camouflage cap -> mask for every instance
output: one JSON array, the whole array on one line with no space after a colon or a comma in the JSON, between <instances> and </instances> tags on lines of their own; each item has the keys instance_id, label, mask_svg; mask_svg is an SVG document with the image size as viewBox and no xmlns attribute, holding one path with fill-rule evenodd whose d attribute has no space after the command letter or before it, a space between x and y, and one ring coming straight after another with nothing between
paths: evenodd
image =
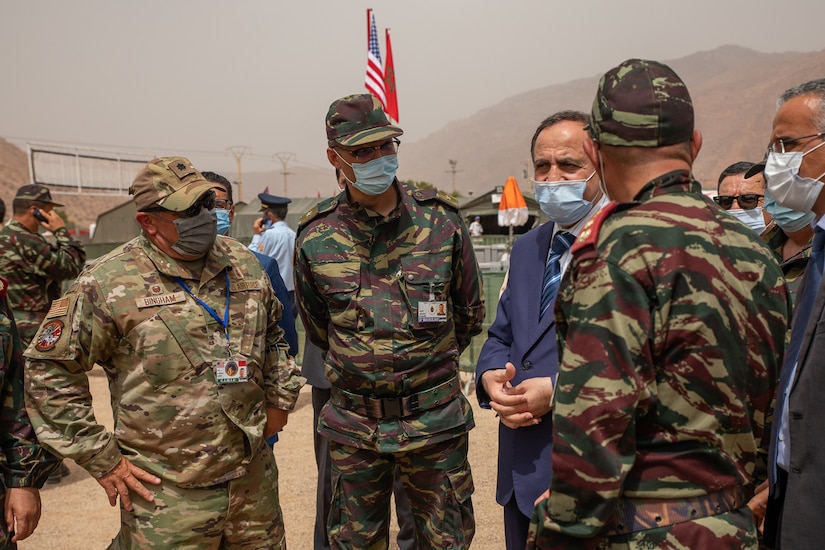
<instances>
[{"instance_id":1,"label":"camouflage cap","mask_svg":"<svg viewBox=\"0 0 825 550\"><path fill-rule=\"evenodd\" d=\"M691 139L694 128L694 112L691 98L684 82L669 66L655 61L630 59L609 71L601 78L592 107L592 122L586 126L593 139L605 145L643 147L659 147L684 142Z\"/></svg>"},{"instance_id":2,"label":"camouflage cap","mask_svg":"<svg viewBox=\"0 0 825 550\"><path fill-rule=\"evenodd\" d=\"M207 192L212 189L213 184L207 181L186 157L160 157L152 160L138 173L129 190L129 194L134 195L134 202L138 211L142 211L155 206L159 206L167 210L178 212L184 211L191 206Z\"/></svg>"},{"instance_id":3,"label":"camouflage cap","mask_svg":"<svg viewBox=\"0 0 825 550\"><path fill-rule=\"evenodd\" d=\"M49 189L43 185L35 184L28 184L19 188L15 196L15 199L35 201L45 204L49 204L62 207L64 205L53 201Z\"/></svg>"},{"instance_id":4,"label":"camouflage cap","mask_svg":"<svg viewBox=\"0 0 825 550\"><path fill-rule=\"evenodd\" d=\"M386 116L379 100L371 94L360 94L342 97L331 104L326 117L326 129L328 141L334 141L345 146L353 146L380 141L385 139L402 135L403 131L399 128L391 125Z\"/></svg>"}]
</instances>

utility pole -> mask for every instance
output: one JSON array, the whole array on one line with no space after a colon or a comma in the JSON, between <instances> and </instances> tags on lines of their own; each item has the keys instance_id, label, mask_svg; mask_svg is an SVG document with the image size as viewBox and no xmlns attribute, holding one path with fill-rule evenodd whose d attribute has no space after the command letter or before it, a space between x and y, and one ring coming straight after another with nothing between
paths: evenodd
<instances>
[{"instance_id":1,"label":"utility pole","mask_svg":"<svg viewBox=\"0 0 825 550\"><path fill-rule=\"evenodd\" d=\"M287 175L291 174L293 173L288 172L287 168L289 161L293 160L297 157L294 153L288 152L280 152L273 155L273 159L276 159L280 161L282 165L283 183L284 184L283 195L285 197L287 197Z\"/></svg>"},{"instance_id":2,"label":"utility pole","mask_svg":"<svg viewBox=\"0 0 825 550\"><path fill-rule=\"evenodd\" d=\"M237 178L236 185L238 189L238 195L237 199L239 203L243 201L243 192L242 177L241 160L244 155L251 152L251 149L245 146L231 146L226 149L227 154L231 154L235 157L237 165Z\"/></svg>"},{"instance_id":3,"label":"utility pole","mask_svg":"<svg viewBox=\"0 0 825 550\"><path fill-rule=\"evenodd\" d=\"M448 161L449 165L450 163L451 169L446 172L451 173L452 177L452 194L455 195L456 191L456 173L460 171L456 169L458 161L450 159Z\"/></svg>"}]
</instances>

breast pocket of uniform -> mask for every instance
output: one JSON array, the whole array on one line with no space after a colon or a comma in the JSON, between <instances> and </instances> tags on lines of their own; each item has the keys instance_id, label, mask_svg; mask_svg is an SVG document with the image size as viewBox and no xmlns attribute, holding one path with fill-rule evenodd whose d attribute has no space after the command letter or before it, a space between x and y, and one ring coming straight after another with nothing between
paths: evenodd
<instances>
[{"instance_id":1,"label":"breast pocket of uniform","mask_svg":"<svg viewBox=\"0 0 825 550\"><path fill-rule=\"evenodd\" d=\"M452 273L450 258L441 254L428 253L405 256L401 258L401 270L399 280L406 307L407 324L416 329L428 329L451 318L452 314L449 295ZM425 312L422 308L429 310Z\"/></svg>"},{"instance_id":2,"label":"breast pocket of uniform","mask_svg":"<svg viewBox=\"0 0 825 550\"><path fill-rule=\"evenodd\" d=\"M323 295L329 310L330 320L337 326L356 331L363 329L365 324L365 317L359 303L359 298L361 290L361 263L356 261L341 261L320 263L313 266L313 273L318 291Z\"/></svg>"},{"instance_id":3,"label":"breast pocket of uniform","mask_svg":"<svg viewBox=\"0 0 825 550\"><path fill-rule=\"evenodd\" d=\"M172 311L168 308L161 308L155 314L133 328L126 337L135 353L139 354L144 374L155 390L159 390L178 379L195 376L206 363L195 342L196 335L190 334L189 331L202 332L203 324L196 327L194 322L187 322L188 314Z\"/></svg>"}]
</instances>

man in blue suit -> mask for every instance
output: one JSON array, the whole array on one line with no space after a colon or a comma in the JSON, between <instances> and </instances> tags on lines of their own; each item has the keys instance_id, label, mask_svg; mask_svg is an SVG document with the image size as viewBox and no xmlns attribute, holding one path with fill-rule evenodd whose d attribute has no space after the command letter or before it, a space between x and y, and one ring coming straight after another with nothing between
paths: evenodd
<instances>
[{"instance_id":1,"label":"man in blue suit","mask_svg":"<svg viewBox=\"0 0 825 550\"><path fill-rule=\"evenodd\" d=\"M552 415L548 415L558 360L553 308L559 282L570 260L569 248L584 225L607 201L593 166L584 153L583 146L589 115L575 111L561 111L545 119L538 127L532 139L531 156L534 164L536 199L550 221L520 237L512 247L509 272L498 306L497 315L479 357L476 370L477 396L481 407L493 409L500 417L498 475L496 499L504 508L506 546L509 550L525 548L534 502L548 486L551 477Z\"/></svg>"},{"instance_id":2,"label":"man in blue suit","mask_svg":"<svg viewBox=\"0 0 825 550\"><path fill-rule=\"evenodd\" d=\"M771 443L768 455L769 496L761 486L750 505L757 520L764 511L764 539L768 547L786 550L822 548L822 516L820 507L825 496L825 440L822 436L822 426L825 421L825 402L822 398L822 389L825 385L825 330L825 190L825 79L817 79L793 87L783 92L777 103L766 160L749 171L747 177L764 170L766 187L779 205L800 212L813 212L815 217L811 225L814 232L809 260L796 298L790 338L782 366L773 418Z\"/></svg>"}]
</instances>

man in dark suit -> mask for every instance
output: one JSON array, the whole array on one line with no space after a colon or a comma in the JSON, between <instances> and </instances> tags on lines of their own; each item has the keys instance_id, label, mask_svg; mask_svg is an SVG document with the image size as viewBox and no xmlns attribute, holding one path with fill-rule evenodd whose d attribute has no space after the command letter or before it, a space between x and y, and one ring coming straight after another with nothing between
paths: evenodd
<instances>
[{"instance_id":1,"label":"man in dark suit","mask_svg":"<svg viewBox=\"0 0 825 550\"><path fill-rule=\"evenodd\" d=\"M569 247L584 225L607 201L593 166L584 153L583 146L589 115L574 111L562 111L547 118L539 125L532 139L531 156L534 163L536 199L550 221L520 237L513 246L508 276L498 306L497 315L479 357L476 372L478 401L482 407L493 409L500 417L498 477L496 499L504 508L505 534L507 550L525 548L534 502L547 487L551 474L552 424L548 415L558 360L554 325L553 304L559 281L570 259Z\"/></svg>"},{"instance_id":2,"label":"man in dark suit","mask_svg":"<svg viewBox=\"0 0 825 550\"><path fill-rule=\"evenodd\" d=\"M825 383L825 330L825 292L822 281L825 233L825 194L822 190L825 173L825 79L818 79L786 90L780 97L773 121L771 139L767 159L760 165L764 170L767 188L779 204L800 212L813 211L816 217L813 223L814 235L810 258L797 299L790 340L782 368L773 420L773 428L768 468L770 492L764 529L765 541L770 546L782 549L821 548L823 528L820 507L825 494L825 442L820 429L825 419L825 402L820 395Z\"/></svg>"}]
</instances>

